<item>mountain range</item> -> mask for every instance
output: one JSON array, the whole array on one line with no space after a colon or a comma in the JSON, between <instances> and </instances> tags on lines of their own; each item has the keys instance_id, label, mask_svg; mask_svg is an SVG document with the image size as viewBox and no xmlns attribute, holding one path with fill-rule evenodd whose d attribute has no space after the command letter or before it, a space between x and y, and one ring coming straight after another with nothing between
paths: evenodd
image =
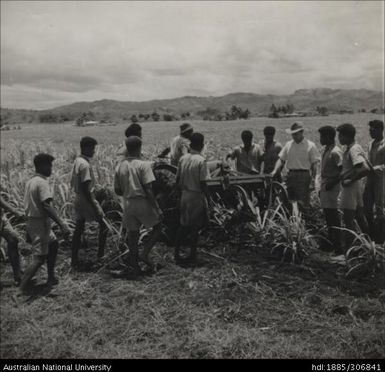
<instances>
[{"instance_id":1,"label":"mountain range","mask_svg":"<svg viewBox=\"0 0 385 372\"><path fill-rule=\"evenodd\" d=\"M126 120L132 115L147 114L157 112L161 115L166 113L174 115L180 115L186 112L190 113L190 117L199 117L200 113L209 109L223 114L234 105L250 111L252 116L261 115L267 115L272 105L278 106L292 104L296 111L309 112L315 111L317 106L325 106L331 114L346 111L356 112L363 109L367 111L375 109L383 112L384 106L384 92L362 89L339 89L317 88L315 89L300 89L289 95L280 95L245 93L233 93L218 97L210 96L206 97L188 96L170 99L154 100L140 102L111 100L106 99L90 102L78 102L46 110L25 110L1 108L1 122L34 122L44 115L51 115L61 117L65 120L73 120L83 113L92 112L97 120L105 116L110 120Z\"/></svg>"}]
</instances>

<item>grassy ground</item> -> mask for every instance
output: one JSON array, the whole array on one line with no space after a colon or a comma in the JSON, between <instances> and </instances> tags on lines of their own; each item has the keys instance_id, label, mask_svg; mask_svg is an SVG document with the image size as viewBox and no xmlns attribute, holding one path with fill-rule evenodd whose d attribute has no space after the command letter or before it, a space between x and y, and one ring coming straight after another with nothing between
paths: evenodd
<instances>
[{"instance_id":1,"label":"grassy ground","mask_svg":"<svg viewBox=\"0 0 385 372\"><path fill-rule=\"evenodd\" d=\"M3 282L1 306L1 357L22 358L268 358L384 358L385 342L384 317L384 278L369 278L359 282L343 280L343 268L328 262L326 255L315 253L304 266L281 264L273 259L261 247L244 249L234 256L234 245L214 247L201 247L206 264L197 269L183 269L173 264L171 250L161 245L156 248L155 259L165 266L155 275L138 281L111 278L107 273L70 273L68 252L61 251L59 270L61 279L60 285L50 292L43 286L26 297L17 297L15 289L11 287L9 270L2 275ZM42 271L40 281L45 277Z\"/></svg>"},{"instance_id":2,"label":"grassy ground","mask_svg":"<svg viewBox=\"0 0 385 372\"><path fill-rule=\"evenodd\" d=\"M180 268L173 263L172 249L160 244L154 249L154 259L163 266L155 275L136 281L112 278L106 270L75 273L70 271L68 243L62 244L58 261L59 286L51 290L40 284L26 297L19 297L12 283L9 264L1 262L0 269L1 278L0 321L1 333L0 356L14 358L281 358L379 358L385 356L385 277L376 276L356 281L344 279L345 267L331 262L328 255L315 250L301 266L282 264L269 254L262 242L254 241L242 244L236 235L222 243L203 238L200 250L206 262L203 266L195 269ZM79 137L86 134L95 136L106 149L113 149L109 145L122 143L124 126L80 128L69 126L25 125L21 131L1 132L2 161L11 155L12 147L35 149L36 143L43 149L51 149L56 155L76 146ZM218 123L194 122L193 126L212 138L211 155L217 157L231 145L237 144L241 129L254 128L259 137L264 125L273 124L277 126L279 139L284 142L287 137L283 131L293 121L285 119L261 119L247 121ZM318 126L350 121L359 126L359 139L364 144L368 143L366 122L377 115L364 115L305 118L311 138L316 139ZM145 150L160 148L178 131L178 123L145 123L144 128ZM82 252L82 259L92 263L96 254L94 234L89 234L90 248ZM9 171L16 186L23 184L24 171L16 164ZM38 284L44 281L46 273L42 269L38 276ZM60 164L68 168L71 162L60 159ZM28 245L22 242L23 252L28 253ZM26 253L23 258L24 266L30 257Z\"/></svg>"}]
</instances>

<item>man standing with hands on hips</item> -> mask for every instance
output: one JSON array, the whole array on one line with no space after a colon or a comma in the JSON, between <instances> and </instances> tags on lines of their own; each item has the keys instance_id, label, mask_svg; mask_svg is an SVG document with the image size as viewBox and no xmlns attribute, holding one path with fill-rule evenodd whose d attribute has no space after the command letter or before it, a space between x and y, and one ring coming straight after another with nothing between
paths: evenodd
<instances>
[{"instance_id":1,"label":"man standing with hands on hips","mask_svg":"<svg viewBox=\"0 0 385 372\"><path fill-rule=\"evenodd\" d=\"M271 174L274 177L281 169L285 165L288 170L288 174L286 182L289 199L293 201L297 201L302 211L306 214L310 205L310 191L314 186L317 169L317 164L320 160L320 155L315 143L309 140L304 137L304 127L302 122L296 122L291 125L290 129L286 129L286 133L291 134L293 139L287 142L279 154L279 157Z\"/></svg>"}]
</instances>

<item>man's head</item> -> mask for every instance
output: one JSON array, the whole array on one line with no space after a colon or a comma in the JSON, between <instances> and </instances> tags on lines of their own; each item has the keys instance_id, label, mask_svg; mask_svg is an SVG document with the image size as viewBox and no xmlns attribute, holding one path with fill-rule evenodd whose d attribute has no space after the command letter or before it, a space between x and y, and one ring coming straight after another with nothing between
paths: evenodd
<instances>
[{"instance_id":1,"label":"man's head","mask_svg":"<svg viewBox=\"0 0 385 372\"><path fill-rule=\"evenodd\" d=\"M180 135L186 138L190 139L193 133L193 129L192 126L188 123L184 123L180 125Z\"/></svg>"},{"instance_id":2,"label":"man's head","mask_svg":"<svg viewBox=\"0 0 385 372\"><path fill-rule=\"evenodd\" d=\"M131 136L127 138L126 138L125 142L128 155L134 157L139 157L141 153L142 141L140 137L136 136Z\"/></svg>"},{"instance_id":3,"label":"man's head","mask_svg":"<svg viewBox=\"0 0 385 372\"><path fill-rule=\"evenodd\" d=\"M375 140L380 140L383 138L384 124L382 121L378 120L371 120L373 121L369 121L368 126L369 124L369 131L371 138L373 138Z\"/></svg>"},{"instance_id":4,"label":"man's head","mask_svg":"<svg viewBox=\"0 0 385 372\"><path fill-rule=\"evenodd\" d=\"M127 127L127 128L125 131L125 135L127 138L131 136L136 136L142 138L142 128L139 124L135 123L134 123Z\"/></svg>"},{"instance_id":5,"label":"man's head","mask_svg":"<svg viewBox=\"0 0 385 372\"><path fill-rule=\"evenodd\" d=\"M94 157L95 149L97 142L94 138L86 136L81 139L80 144L81 154L90 158Z\"/></svg>"},{"instance_id":6,"label":"man's head","mask_svg":"<svg viewBox=\"0 0 385 372\"><path fill-rule=\"evenodd\" d=\"M274 139L275 133L276 131L274 127L270 126L266 126L263 131L263 133L265 138L265 142L268 143L272 143Z\"/></svg>"},{"instance_id":7,"label":"man's head","mask_svg":"<svg viewBox=\"0 0 385 372\"><path fill-rule=\"evenodd\" d=\"M51 175L52 171L52 163L55 159L54 157L48 154L44 153L40 153L34 157L34 162L36 173L42 174L43 176L48 177Z\"/></svg>"},{"instance_id":8,"label":"man's head","mask_svg":"<svg viewBox=\"0 0 385 372\"><path fill-rule=\"evenodd\" d=\"M245 147L250 147L252 143L253 137L253 135L251 131L249 130L243 130L241 134L241 138Z\"/></svg>"},{"instance_id":9,"label":"man's head","mask_svg":"<svg viewBox=\"0 0 385 372\"><path fill-rule=\"evenodd\" d=\"M336 131L334 127L330 126L323 126L318 130L320 134L320 141L321 145L325 146L333 144L335 141Z\"/></svg>"},{"instance_id":10,"label":"man's head","mask_svg":"<svg viewBox=\"0 0 385 372\"><path fill-rule=\"evenodd\" d=\"M293 140L297 143L300 143L304 138L304 128L303 123L298 121L298 122L293 123L290 128L291 129L286 129L286 131L287 133L292 135Z\"/></svg>"},{"instance_id":11,"label":"man's head","mask_svg":"<svg viewBox=\"0 0 385 372\"><path fill-rule=\"evenodd\" d=\"M339 142L343 145L348 145L354 142L356 131L355 127L351 124L350 123L346 123L337 127L338 136Z\"/></svg>"},{"instance_id":12,"label":"man's head","mask_svg":"<svg viewBox=\"0 0 385 372\"><path fill-rule=\"evenodd\" d=\"M204 135L200 133L196 132L194 133L192 133L190 139L190 148L196 151L201 152L204 147Z\"/></svg>"}]
</instances>

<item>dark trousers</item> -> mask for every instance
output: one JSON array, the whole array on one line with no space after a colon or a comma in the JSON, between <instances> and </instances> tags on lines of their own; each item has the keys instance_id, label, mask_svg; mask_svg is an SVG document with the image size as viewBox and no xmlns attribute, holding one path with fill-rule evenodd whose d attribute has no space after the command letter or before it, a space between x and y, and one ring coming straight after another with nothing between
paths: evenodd
<instances>
[{"instance_id":1,"label":"dark trousers","mask_svg":"<svg viewBox=\"0 0 385 372\"><path fill-rule=\"evenodd\" d=\"M302 170L290 170L287 177L286 181L286 185L288 193L289 200L298 202L298 207L303 216L306 221L309 215L310 199L310 188L311 178L310 171Z\"/></svg>"},{"instance_id":2,"label":"dark trousers","mask_svg":"<svg viewBox=\"0 0 385 372\"><path fill-rule=\"evenodd\" d=\"M341 226L341 222L340 215L338 209L326 208L323 210L328 230L328 238L330 245L334 252L338 254L342 254L343 250L341 248L341 232L340 228Z\"/></svg>"},{"instance_id":3,"label":"dark trousers","mask_svg":"<svg viewBox=\"0 0 385 372\"><path fill-rule=\"evenodd\" d=\"M370 234L371 238L375 240L379 243L383 243L385 238L385 201L384 203L385 195L385 191L384 182L383 178L376 175L370 175L367 179L363 196L364 204L364 211L369 227Z\"/></svg>"}]
</instances>

